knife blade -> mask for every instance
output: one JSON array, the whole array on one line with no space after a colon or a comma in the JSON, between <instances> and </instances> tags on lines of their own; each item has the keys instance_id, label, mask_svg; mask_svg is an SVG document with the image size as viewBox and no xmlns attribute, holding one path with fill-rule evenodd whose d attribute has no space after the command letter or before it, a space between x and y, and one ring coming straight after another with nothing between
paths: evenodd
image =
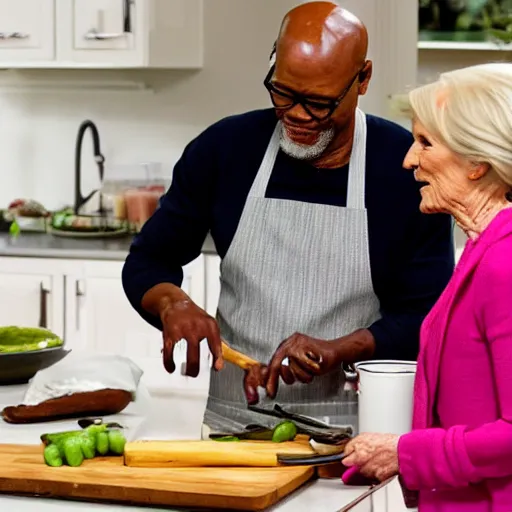
<instances>
[{"instance_id":1,"label":"knife blade","mask_svg":"<svg viewBox=\"0 0 512 512\"><path fill-rule=\"evenodd\" d=\"M370 496L390 483L396 477L394 476L372 486L366 491L361 495L337 511L338 512L347 512L352 509L363 501Z\"/></svg>"},{"instance_id":2,"label":"knife blade","mask_svg":"<svg viewBox=\"0 0 512 512\"><path fill-rule=\"evenodd\" d=\"M279 464L285 466L316 466L336 463L344 459L345 455L344 453L340 453L325 455L307 455L285 454L281 454L277 453L277 459Z\"/></svg>"}]
</instances>

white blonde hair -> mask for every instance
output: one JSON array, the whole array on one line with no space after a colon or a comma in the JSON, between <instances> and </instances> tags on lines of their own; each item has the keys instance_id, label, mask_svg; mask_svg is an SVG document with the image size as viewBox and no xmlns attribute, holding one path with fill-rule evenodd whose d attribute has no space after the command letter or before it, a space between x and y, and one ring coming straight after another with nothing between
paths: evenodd
<instances>
[{"instance_id":1,"label":"white blonde hair","mask_svg":"<svg viewBox=\"0 0 512 512\"><path fill-rule=\"evenodd\" d=\"M412 114L430 133L453 151L473 162L486 162L504 183L512 187L512 63L503 62L472 66L441 74L436 82L416 88L408 93L408 102Z\"/></svg>"}]
</instances>

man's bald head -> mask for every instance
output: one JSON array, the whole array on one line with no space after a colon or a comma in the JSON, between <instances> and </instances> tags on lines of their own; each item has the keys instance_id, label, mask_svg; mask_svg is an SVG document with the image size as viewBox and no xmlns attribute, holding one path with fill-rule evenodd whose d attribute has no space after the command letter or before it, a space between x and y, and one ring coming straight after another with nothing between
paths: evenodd
<instances>
[{"instance_id":1,"label":"man's bald head","mask_svg":"<svg viewBox=\"0 0 512 512\"><path fill-rule=\"evenodd\" d=\"M340 59L353 61L355 65L361 66L365 62L368 48L368 34L365 26L356 16L332 2L316 1L299 5L287 13L282 23L277 43L278 54L282 52L287 53L291 51L303 56L307 60L336 60Z\"/></svg>"},{"instance_id":2,"label":"man's bald head","mask_svg":"<svg viewBox=\"0 0 512 512\"><path fill-rule=\"evenodd\" d=\"M287 13L282 23L276 46L275 63L272 67L266 82L279 117L283 124L281 146L284 151L298 159L312 160L321 165L332 165L323 161L327 158L340 161L341 157L332 157L334 153L340 154L351 140L359 95L366 93L372 70L372 63L366 60L368 47L368 35L365 26L356 16L332 2L316 1L299 5Z\"/></svg>"}]
</instances>

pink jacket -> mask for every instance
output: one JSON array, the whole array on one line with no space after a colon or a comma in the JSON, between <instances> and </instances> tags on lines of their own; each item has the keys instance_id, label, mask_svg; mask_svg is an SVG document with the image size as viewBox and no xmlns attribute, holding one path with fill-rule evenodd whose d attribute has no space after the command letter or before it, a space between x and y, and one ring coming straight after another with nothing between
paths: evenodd
<instances>
[{"instance_id":1,"label":"pink jacket","mask_svg":"<svg viewBox=\"0 0 512 512\"><path fill-rule=\"evenodd\" d=\"M413 431L400 438L398 449L401 480L406 489L419 492L419 512L512 512L512 209L506 209L498 214L476 241L468 241L451 281L423 324L415 388Z\"/></svg>"}]
</instances>

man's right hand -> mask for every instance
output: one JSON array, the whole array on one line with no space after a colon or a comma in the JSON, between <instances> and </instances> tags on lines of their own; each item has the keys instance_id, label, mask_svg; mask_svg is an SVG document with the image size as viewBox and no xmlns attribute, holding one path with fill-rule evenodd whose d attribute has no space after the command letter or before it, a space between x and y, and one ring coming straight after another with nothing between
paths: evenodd
<instances>
[{"instance_id":1,"label":"man's right hand","mask_svg":"<svg viewBox=\"0 0 512 512\"><path fill-rule=\"evenodd\" d=\"M219 327L215 319L198 306L179 288L174 285L166 283L156 286L147 292L143 299L143 307L148 311L159 316L161 320L163 329L163 360L164 366L169 373L173 373L176 368L173 356L175 345L182 339L186 341L187 347L186 376L197 377L200 369L200 342L206 338L213 357L213 369L220 370L223 366L222 347Z\"/></svg>"}]
</instances>

